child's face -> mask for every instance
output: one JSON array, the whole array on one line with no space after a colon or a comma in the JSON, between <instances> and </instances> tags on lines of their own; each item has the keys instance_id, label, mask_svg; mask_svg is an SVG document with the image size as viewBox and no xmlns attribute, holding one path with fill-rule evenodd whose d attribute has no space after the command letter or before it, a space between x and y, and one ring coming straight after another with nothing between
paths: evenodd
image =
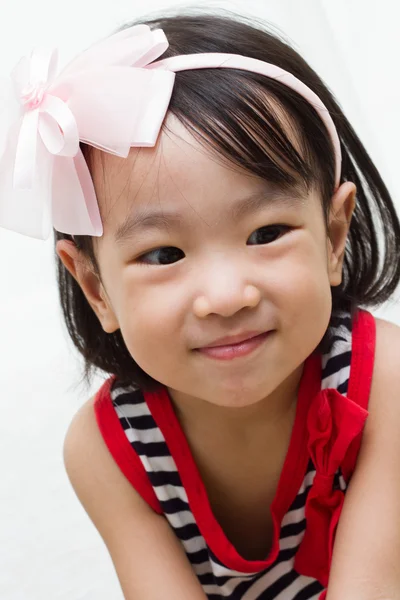
<instances>
[{"instance_id":1,"label":"child's face","mask_svg":"<svg viewBox=\"0 0 400 600\"><path fill-rule=\"evenodd\" d=\"M128 160L105 155L106 186L100 166L94 176L104 227L104 236L94 241L104 285L96 290L91 283L83 281L83 289L107 332L120 328L129 352L144 371L174 391L222 405L242 405L254 403L272 392L294 373L320 342L327 328L331 312L331 285L338 285L341 269L326 235L321 204L317 192L299 195L287 192L275 203L271 199L274 188L262 180L218 163L175 119L169 117L168 123L175 135L162 133L155 148L133 149ZM228 360L212 358L196 349L223 337L249 331L271 333L259 347L248 355ZM262 192L264 199L259 206L250 208L235 217L234 212L243 199ZM115 241L116 232L128 216L141 219L128 236ZM342 235L337 234L337 243L343 243L348 227L343 225ZM153 213L164 215L154 221Z\"/></svg>"}]
</instances>

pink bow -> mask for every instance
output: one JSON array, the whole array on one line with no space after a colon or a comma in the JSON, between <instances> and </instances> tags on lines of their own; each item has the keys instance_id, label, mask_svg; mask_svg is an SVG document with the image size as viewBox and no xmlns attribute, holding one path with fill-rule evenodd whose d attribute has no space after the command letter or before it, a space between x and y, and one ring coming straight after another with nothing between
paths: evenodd
<instances>
[{"instance_id":1,"label":"pink bow","mask_svg":"<svg viewBox=\"0 0 400 600\"><path fill-rule=\"evenodd\" d=\"M9 115L4 132L0 132L0 226L40 239L47 239L53 226L63 233L102 236L103 230L96 195L89 171L79 146L80 140L119 157L127 157L132 146L154 146L172 94L175 72L143 68L163 54L168 47L168 42L162 30L151 31L147 25L139 25L124 30L92 46L76 58L56 77L57 51L35 50L30 57L21 60L11 74L11 94L3 110Z\"/></svg>"}]
</instances>

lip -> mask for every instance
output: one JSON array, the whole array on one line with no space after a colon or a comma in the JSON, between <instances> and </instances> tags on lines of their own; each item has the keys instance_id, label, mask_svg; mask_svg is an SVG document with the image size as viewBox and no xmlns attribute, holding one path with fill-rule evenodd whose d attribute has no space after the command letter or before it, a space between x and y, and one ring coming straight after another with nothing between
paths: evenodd
<instances>
[{"instance_id":1,"label":"lip","mask_svg":"<svg viewBox=\"0 0 400 600\"><path fill-rule=\"evenodd\" d=\"M211 348L223 346L227 346L237 344L255 337L266 332L254 331L243 332L232 336L227 336L219 338L215 340L211 343L198 349Z\"/></svg>"},{"instance_id":2,"label":"lip","mask_svg":"<svg viewBox=\"0 0 400 600\"><path fill-rule=\"evenodd\" d=\"M250 354L264 343L271 331L261 332L249 332L238 335L221 338L208 346L197 348L197 351L211 358L222 360L229 360Z\"/></svg>"}]
</instances>

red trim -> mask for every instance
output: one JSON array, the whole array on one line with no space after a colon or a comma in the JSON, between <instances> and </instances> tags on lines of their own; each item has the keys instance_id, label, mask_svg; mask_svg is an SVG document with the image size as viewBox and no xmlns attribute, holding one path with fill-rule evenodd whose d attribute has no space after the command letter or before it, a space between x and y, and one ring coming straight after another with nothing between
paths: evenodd
<instances>
[{"instance_id":1,"label":"red trim","mask_svg":"<svg viewBox=\"0 0 400 600\"><path fill-rule=\"evenodd\" d=\"M297 494L304 478L308 462L307 443L307 415L310 403L316 394L320 391L321 381L321 357L313 354L305 363L299 390L296 415L289 447L274 500L271 505L271 514L274 526L274 539L270 553L265 560L249 561L241 556L227 538L212 512L205 487L202 481L185 436L173 408L169 395L165 389L158 393L145 393L145 398L153 417L163 434L176 465L188 497L190 507L200 531L212 551L226 567L245 573L259 572L273 564L279 552L280 527L283 518Z\"/></svg>"},{"instance_id":2,"label":"red trim","mask_svg":"<svg viewBox=\"0 0 400 600\"><path fill-rule=\"evenodd\" d=\"M350 371L350 379L348 389L347 397L367 411L369 401L373 372L375 354L376 332L376 324L375 319L370 312L363 310L359 310L354 320L352 338L352 355ZM342 466L342 470L344 478L348 482L355 468L362 439L362 431L354 440L350 446Z\"/></svg>"},{"instance_id":3,"label":"red trim","mask_svg":"<svg viewBox=\"0 0 400 600\"><path fill-rule=\"evenodd\" d=\"M133 449L127 438L111 400L110 391L112 385L115 380L115 375L106 380L96 394L93 405L98 425L107 446L111 454L119 467L125 476L136 490L155 512L163 514L162 509L149 480L143 465L139 457Z\"/></svg>"}]
</instances>

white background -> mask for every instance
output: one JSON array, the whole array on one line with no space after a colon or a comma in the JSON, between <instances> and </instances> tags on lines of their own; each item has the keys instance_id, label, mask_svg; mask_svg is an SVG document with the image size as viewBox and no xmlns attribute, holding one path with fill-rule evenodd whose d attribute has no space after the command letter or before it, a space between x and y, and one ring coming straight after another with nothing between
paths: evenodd
<instances>
[{"instance_id":1,"label":"white background","mask_svg":"<svg viewBox=\"0 0 400 600\"><path fill-rule=\"evenodd\" d=\"M0 474L0 597L5 600L122 600L122 594L111 561L100 537L76 498L64 471L62 460L63 437L74 412L100 385L102 378L98 377L88 391L80 384L80 362L66 335L58 303L52 241L40 242L0 229ZM263 17L282 29L325 80L336 95L384 177L399 207L400 185L398 178L398 139L400 132L397 24L400 17L400 6L396 0L286 0L247 0L234 2L197 2L190 6L222 7ZM63 3L52 0L0 0L0 76L7 75L19 58L37 45L59 46L62 65L82 49L130 19L166 7L188 5L154 0L137 1L71 0ZM374 313L400 324L399 302L391 302Z\"/></svg>"}]
</instances>

